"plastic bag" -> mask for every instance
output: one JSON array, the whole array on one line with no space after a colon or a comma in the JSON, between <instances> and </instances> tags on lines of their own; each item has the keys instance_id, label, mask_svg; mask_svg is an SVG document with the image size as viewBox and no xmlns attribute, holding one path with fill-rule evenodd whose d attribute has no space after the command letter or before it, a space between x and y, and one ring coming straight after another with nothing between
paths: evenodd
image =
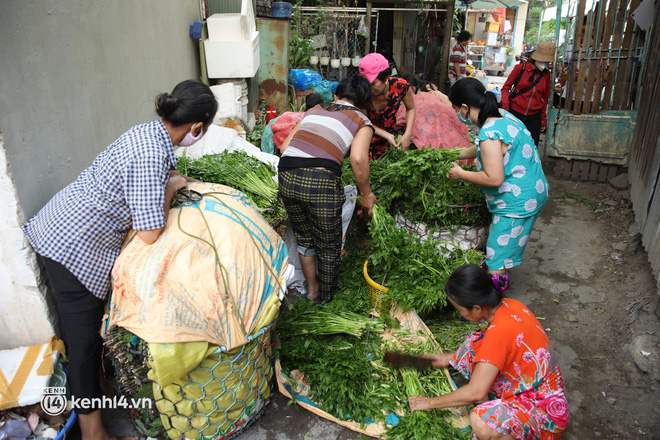
<instances>
[{"instance_id":1,"label":"plastic bag","mask_svg":"<svg viewBox=\"0 0 660 440\"><path fill-rule=\"evenodd\" d=\"M357 33L362 36L365 37L368 35L368 29L366 26L364 19L364 17L360 17L360 22L358 26Z\"/></svg>"},{"instance_id":2,"label":"plastic bag","mask_svg":"<svg viewBox=\"0 0 660 440\"><path fill-rule=\"evenodd\" d=\"M320 95L324 102L328 102L333 101L333 94L337 87L338 83L334 81L323 80L315 86L315 92Z\"/></svg>"},{"instance_id":3,"label":"plastic bag","mask_svg":"<svg viewBox=\"0 0 660 440\"><path fill-rule=\"evenodd\" d=\"M323 80L321 74L310 69L291 69L289 73L288 79L290 84L292 84L297 91L305 91L315 86Z\"/></svg>"}]
</instances>

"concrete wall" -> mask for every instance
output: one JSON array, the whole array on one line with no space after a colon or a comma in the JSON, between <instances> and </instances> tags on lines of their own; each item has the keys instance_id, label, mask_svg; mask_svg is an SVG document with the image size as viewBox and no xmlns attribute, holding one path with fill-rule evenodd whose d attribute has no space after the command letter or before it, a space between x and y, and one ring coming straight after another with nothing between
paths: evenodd
<instances>
[{"instance_id":1,"label":"concrete wall","mask_svg":"<svg viewBox=\"0 0 660 440\"><path fill-rule=\"evenodd\" d=\"M522 48L526 24L526 20L528 11L528 4L523 4L517 7L516 6L517 11L516 16L515 31L513 36L514 46L514 55L517 56L522 52ZM515 62L511 63L515 65Z\"/></svg>"},{"instance_id":2,"label":"concrete wall","mask_svg":"<svg viewBox=\"0 0 660 440\"><path fill-rule=\"evenodd\" d=\"M96 155L131 126L157 118L153 103L157 93L170 90L181 80L199 77L198 44L188 36L190 23L200 19L199 0L105 0L101 2L29 0L0 0L0 130L3 140L0 144L0 193L4 208L0 215L0 235L2 242L0 256L0 349L44 342L53 332L47 316L43 287L39 288L39 273L33 269L34 257L18 226L38 211L54 194L73 180L89 165Z\"/></svg>"}]
</instances>

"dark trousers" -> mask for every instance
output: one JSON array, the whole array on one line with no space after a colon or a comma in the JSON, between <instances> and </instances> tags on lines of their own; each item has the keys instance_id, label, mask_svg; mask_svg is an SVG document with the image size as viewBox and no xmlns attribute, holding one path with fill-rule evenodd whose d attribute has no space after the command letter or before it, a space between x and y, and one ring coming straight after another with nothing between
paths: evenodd
<instances>
[{"instance_id":1,"label":"dark trousers","mask_svg":"<svg viewBox=\"0 0 660 440\"><path fill-rule=\"evenodd\" d=\"M513 110L509 111L520 120L527 128L530 132L538 150L541 130L542 116L542 112L530 115L524 115Z\"/></svg>"},{"instance_id":2,"label":"dark trousers","mask_svg":"<svg viewBox=\"0 0 660 440\"><path fill-rule=\"evenodd\" d=\"M308 256L315 255L320 297L324 302L332 302L338 283L342 244L342 225L341 221L342 207L345 201L345 194L339 177L330 170L311 168L298 168L279 172L279 194L286 210L295 236L297 240L299 253Z\"/></svg>"},{"instance_id":3,"label":"dark trousers","mask_svg":"<svg viewBox=\"0 0 660 440\"><path fill-rule=\"evenodd\" d=\"M60 334L66 346L68 358L68 378L72 397L79 398L101 398L101 392L99 380L99 369L101 364L102 350L102 340L99 332L105 308L104 301L93 295L71 272L58 262L41 256L49 281L52 299L58 314ZM99 408L76 408L76 414L88 414Z\"/></svg>"}]
</instances>

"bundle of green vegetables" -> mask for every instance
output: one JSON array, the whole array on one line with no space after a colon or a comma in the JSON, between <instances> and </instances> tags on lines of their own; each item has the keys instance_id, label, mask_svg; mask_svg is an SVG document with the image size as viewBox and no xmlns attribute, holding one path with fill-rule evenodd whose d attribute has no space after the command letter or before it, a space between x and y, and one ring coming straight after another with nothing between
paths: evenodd
<instances>
[{"instance_id":1,"label":"bundle of green vegetables","mask_svg":"<svg viewBox=\"0 0 660 440\"><path fill-rule=\"evenodd\" d=\"M316 335L345 334L360 338L366 331L379 333L383 333L385 329L383 320L380 318L374 319L345 310L339 310L335 312L315 307L311 307L298 312L295 321L287 321L287 331L289 335L305 335L312 334Z\"/></svg>"},{"instance_id":2,"label":"bundle of green vegetables","mask_svg":"<svg viewBox=\"0 0 660 440\"><path fill-rule=\"evenodd\" d=\"M278 353L283 370L287 372L296 369L304 372L312 393L309 398L319 403L322 410L342 420L353 420L364 423L369 420L384 421L387 413L394 412L399 405L396 396L390 393L386 371L377 368L365 353L364 339L352 335L336 326L324 328L323 320L331 310L328 306L322 307L305 300L299 300L290 308L285 309L277 325L276 330L280 343ZM310 333L301 333L299 322L310 321L310 317L316 313L319 317L314 325L309 327ZM381 339L379 333L371 332L369 336L370 346L379 346ZM365 390L370 391L366 399Z\"/></svg>"},{"instance_id":3,"label":"bundle of green vegetables","mask_svg":"<svg viewBox=\"0 0 660 440\"><path fill-rule=\"evenodd\" d=\"M128 401L147 398L154 402L153 383L147 376L149 369L148 360L150 355L148 346L146 342L122 327L114 326L107 331L103 341L108 358L112 361L115 372L116 384L120 397ZM153 405L146 407L130 408L129 413L136 431L144 437L165 438L166 434L157 406Z\"/></svg>"},{"instance_id":4,"label":"bundle of green vegetables","mask_svg":"<svg viewBox=\"0 0 660 440\"><path fill-rule=\"evenodd\" d=\"M398 149L390 148L379 160L371 162L370 181L373 193L377 196L379 203L391 212L399 212L411 221L424 223L432 227L471 226L482 226L489 223L490 215L486 207L483 194L477 185L463 181L450 181L448 174L453 162L459 160L460 149L423 149L404 152ZM355 182L349 167L349 161L345 161L342 178L344 185ZM474 171L476 166L462 166L463 168Z\"/></svg>"},{"instance_id":5,"label":"bundle of green vegetables","mask_svg":"<svg viewBox=\"0 0 660 440\"><path fill-rule=\"evenodd\" d=\"M448 409L437 409L430 411L418 411L410 413L409 409L399 423L388 430L387 435L387 440L455 440L472 438L470 432L456 429L450 422L452 415ZM438 371L442 376L442 370L436 370L435 378L431 375L421 375L415 370L404 368L399 371L402 379L400 383L406 396L410 397L420 395L431 397L447 394L453 390L446 381L437 381Z\"/></svg>"},{"instance_id":6,"label":"bundle of green vegetables","mask_svg":"<svg viewBox=\"0 0 660 440\"><path fill-rule=\"evenodd\" d=\"M466 263L480 264L483 257L482 253L472 249L465 251L458 248L450 255L444 257L438 250L438 241L431 239L422 239L409 230L397 228L394 218L378 203L373 210L373 214L369 227L372 240L369 258L369 276L379 282L382 278L389 291L384 294L386 298L401 306L405 310L414 309L421 314L444 307L447 303L443 287L452 271Z\"/></svg>"},{"instance_id":7,"label":"bundle of green vegetables","mask_svg":"<svg viewBox=\"0 0 660 440\"><path fill-rule=\"evenodd\" d=\"M242 151L226 151L220 154L207 155L195 160L185 156L180 157L177 162L178 171L190 177L206 182L223 184L244 192L254 206L258 207L265 219L271 224L286 218L286 212L278 197L278 187L273 178L277 172L269 165L264 163Z\"/></svg>"},{"instance_id":8,"label":"bundle of green vegetables","mask_svg":"<svg viewBox=\"0 0 660 440\"><path fill-rule=\"evenodd\" d=\"M263 134L265 126L262 122L257 122L247 135L246 140L254 145L259 148L261 148L261 141Z\"/></svg>"},{"instance_id":9,"label":"bundle of green vegetables","mask_svg":"<svg viewBox=\"0 0 660 440\"><path fill-rule=\"evenodd\" d=\"M340 313L340 308L334 307L335 301L322 308L302 299L284 310L276 329L280 343L278 355L285 374L295 369L304 372L311 393L310 398L320 405L320 409L342 420L355 421L363 425L373 422L387 423L387 414L397 414L401 419L399 425L388 427L387 439L454 439L467 438L468 433L459 430L446 420L441 410L426 414L410 413L407 397L419 394L433 396L450 393L452 388L442 369L428 369L418 375L414 371L400 370L382 363L383 353L393 350L409 354L436 353L438 348L429 341L425 343L405 343L405 341L418 340L413 333L400 327L392 330L399 338L399 343L383 340L377 331L357 337L330 323L325 327L322 322L328 313ZM307 333L300 333L300 321L308 320L313 314L318 316ZM335 299L344 304L343 298L350 299L354 292L343 291L335 294ZM393 321L388 324L394 328L398 323ZM370 318L360 317L360 321Z\"/></svg>"}]
</instances>

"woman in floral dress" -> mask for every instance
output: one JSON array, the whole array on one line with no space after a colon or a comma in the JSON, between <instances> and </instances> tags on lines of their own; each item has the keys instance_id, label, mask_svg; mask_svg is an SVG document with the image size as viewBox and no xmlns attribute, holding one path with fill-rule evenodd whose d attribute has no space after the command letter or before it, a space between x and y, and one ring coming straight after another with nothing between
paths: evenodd
<instances>
[{"instance_id":1,"label":"woman in floral dress","mask_svg":"<svg viewBox=\"0 0 660 440\"><path fill-rule=\"evenodd\" d=\"M461 406L476 404L469 414L474 439L557 440L567 427L569 413L557 356L543 328L528 308L518 301L503 297L501 292L494 287L488 273L476 265L464 265L455 270L448 279L445 288L448 299L464 318L472 322L487 321L487 329L471 333L456 353L446 354L442 353L432 356L434 366L441 368L452 366L469 380L468 384L448 394L436 397L413 396L408 399L412 411Z\"/></svg>"},{"instance_id":2,"label":"woman in floral dress","mask_svg":"<svg viewBox=\"0 0 660 440\"><path fill-rule=\"evenodd\" d=\"M359 69L360 75L364 76L372 85L372 102L366 108L367 116L372 122L375 132L370 145L370 160L378 159L384 154L389 146L408 150L411 143L413 127L415 122L416 112L412 94L408 93L410 86L406 79L390 77L391 68L388 61L382 54L372 53L365 56L360 62ZM395 136L400 127L396 120L396 114L402 103L406 107L405 128L404 132L398 141Z\"/></svg>"},{"instance_id":3,"label":"woman in floral dress","mask_svg":"<svg viewBox=\"0 0 660 440\"><path fill-rule=\"evenodd\" d=\"M509 112L499 109L495 95L486 89L478 79L467 78L455 83L450 90L448 96L460 121L468 125L473 124L480 128L476 144L460 152L460 159L476 159L476 171L466 170L455 164L449 173L450 179L467 181L479 185L484 193L488 209L492 215L487 244L485 262L496 286L502 290L506 290L508 283L508 270L520 264L532 230L542 208L547 201L549 188L537 149L526 126Z\"/></svg>"}]
</instances>

